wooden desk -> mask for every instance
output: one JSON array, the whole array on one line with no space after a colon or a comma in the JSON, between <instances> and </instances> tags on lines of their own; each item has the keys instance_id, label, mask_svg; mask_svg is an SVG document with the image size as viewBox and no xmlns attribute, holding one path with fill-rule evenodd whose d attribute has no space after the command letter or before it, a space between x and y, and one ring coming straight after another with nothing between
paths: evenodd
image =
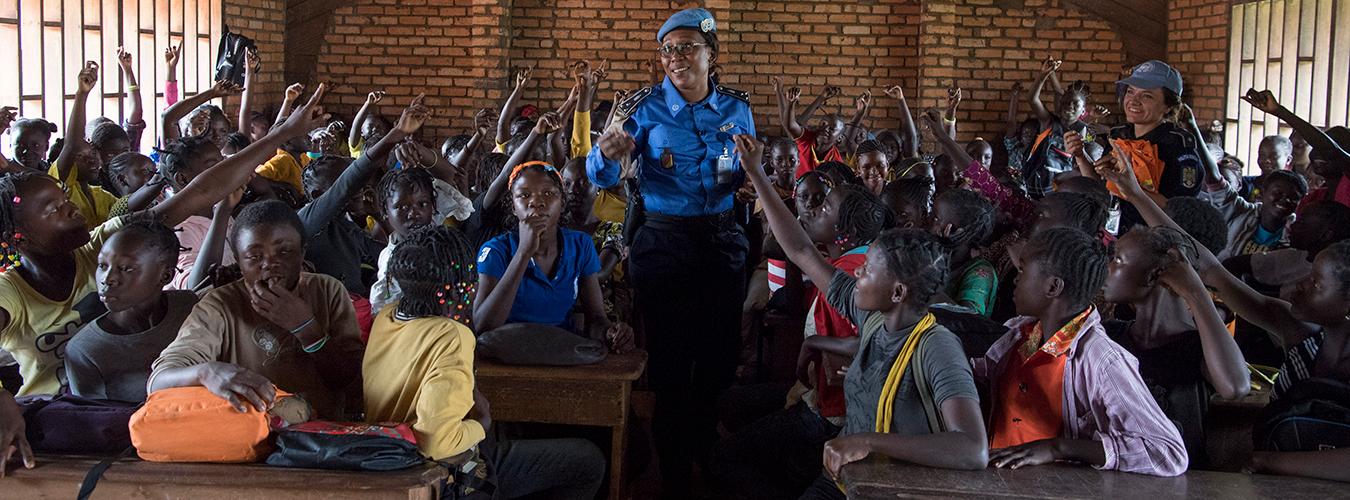
<instances>
[{"instance_id":1,"label":"wooden desk","mask_svg":"<svg viewBox=\"0 0 1350 500\"><path fill-rule=\"evenodd\" d=\"M599 364L565 367L514 366L498 364L481 358L476 361L476 385L490 403L493 419L503 421L610 427L612 435L610 456L610 500L623 499L623 470L632 384L645 370L647 355L643 350L624 354L612 354Z\"/></svg>"},{"instance_id":2,"label":"wooden desk","mask_svg":"<svg viewBox=\"0 0 1350 500\"><path fill-rule=\"evenodd\" d=\"M1178 498L1235 499L1259 499L1270 498L1291 499L1310 498L1321 499L1343 497L1350 485L1327 481L1277 476L1198 471L1171 478L1165 478L1110 471L1098 471L1087 466L1047 465L1017 469L987 469L979 471L958 471L930 468L881 459L870 459L845 466L843 473L849 499L900 498L904 497L1033 498L1143 498L1155 500Z\"/></svg>"},{"instance_id":3,"label":"wooden desk","mask_svg":"<svg viewBox=\"0 0 1350 500\"><path fill-rule=\"evenodd\" d=\"M92 495L93 499L267 499L284 498L288 500L331 499L385 499L434 500L447 479L447 472L440 467L414 468L393 472L356 472L285 468L251 464L156 463L127 458L114 464L106 471ZM88 470L100 461L97 457L39 456L37 466L32 470L10 467L6 478L0 481L0 498L33 500L44 499L68 500L75 497Z\"/></svg>"}]
</instances>

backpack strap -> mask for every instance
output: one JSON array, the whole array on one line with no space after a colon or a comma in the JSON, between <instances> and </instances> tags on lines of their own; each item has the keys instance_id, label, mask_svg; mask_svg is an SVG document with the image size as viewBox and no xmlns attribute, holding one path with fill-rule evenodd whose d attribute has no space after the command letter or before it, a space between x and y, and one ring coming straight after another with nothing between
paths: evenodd
<instances>
[{"instance_id":1,"label":"backpack strap","mask_svg":"<svg viewBox=\"0 0 1350 500\"><path fill-rule=\"evenodd\" d=\"M93 492L102 476L113 463L122 459L128 456L136 450L132 445L116 455L103 460L98 463L89 470L81 483L79 491L77 495L77 500L87 500Z\"/></svg>"},{"instance_id":2,"label":"backpack strap","mask_svg":"<svg viewBox=\"0 0 1350 500\"><path fill-rule=\"evenodd\" d=\"M930 432L935 433L946 432L946 426L934 400L934 393L924 370L923 353L931 335L924 335L919 344L910 362L920 398L929 424Z\"/></svg>"}]
</instances>

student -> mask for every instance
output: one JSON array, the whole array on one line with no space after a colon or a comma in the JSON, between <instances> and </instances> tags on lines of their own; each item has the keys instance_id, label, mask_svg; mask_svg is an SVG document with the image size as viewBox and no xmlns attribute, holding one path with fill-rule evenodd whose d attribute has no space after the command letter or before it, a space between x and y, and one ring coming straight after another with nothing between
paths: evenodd
<instances>
[{"instance_id":1,"label":"student","mask_svg":"<svg viewBox=\"0 0 1350 500\"><path fill-rule=\"evenodd\" d=\"M163 200L164 189L167 185L163 178L157 175L157 167L152 159L139 153L127 152L113 157L104 168L105 186L120 196L109 211L109 218L117 217L145 209Z\"/></svg>"},{"instance_id":2,"label":"student","mask_svg":"<svg viewBox=\"0 0 1350 500\"><path fill-rule=\"evenodd\" d=\"M826 198L835 185L834 181L823 173L813 170L796 178L793 199L796 214L801 214L819 207L825 202Z\"/></svg>"},{"instance_id":3,"label":"student","mask_svg":"<svg viewBox=\"0 0 1350 500\"><path fill-rule=\"evenodd\" d=\"M160 150L160 174L175 192L184 188L224 159L219 150L208 138L200 136L190 136L171 141ZM178 273L170 283L168 288L192 290L199 284L201 280L193 280L191 271L213 225L217 223L230 224L229 212L224 213L224 220L216 220L209 208L188 217L174 228L184 249L179 255ZM235 263L234 255L224 254L220 264L231 265Z\"/></svg>"},{"instance_id":4,"label":"student","mask_svg":"<svg viewBox=\"0 0 1350 500\"><path fill-rule=\"evenodd\" d=\"M561 171L561 179L562 197L565 201L562 217L559 222L561 226L588 234L594 234L600 222L594 215L592 210L596 196L596 192L585 171L585 160L584 155L580 157L575 157L565 163Z\"/></svg>"},{"instance_id":5,"label":"student","mask_svg":"<svg viewBox=\"0 0 1350 500\"><path fill-rule=\"evenodd\" d=\"M1021 82L1014 82L1009 95L1009 106L1006 120L1007 124L1003 141L1007 155L1007 166L1010 175L1021 177L1028 154L1028 150L1035 142L1040 130L1038 118L1034 117L1019 121L1019 114L1018 109L1022 96L1026 89Z\"/></svg>"},{"instance_id":6,"label":"student","mask_svg":"<svg viewBox=\"0 0 1350 500\"><path fill-rule=\"evenodd\" d=\"M872 141L866 141L857 147L857 171L862 180L864 186L875 195L880 195L887 181L890 177L889 168L885 154L881 152L876 142Z\"/></svg>"},{"instance_id":7,"label":"student","mask_svg":"<svg viewBox=\"0 0 1350 500\"><path fill-rule=\"evenodd\" d=\"M611 323L605 313L597 274L600 270L599 259L589 234L559 227L563 201L560 175L552 166L542 162L528 162L514 167L509 179L514 217L518 218L518 229L495 238L484 245L478 255L479 282L476 301L472 312L476 328L482 333L510 324L529 323L575 331L569 315L577 303L585 317L584 328L580 329L587 337L603 341L616 352L631 348L632 328L623 323Z\"/></svg>"},{"instance_id":8,"label":"student","mask_svg":"<svg viewBox=\"0 0 1350 500\"><path fill-rule=\"evenodd\" d=\"M61 393L64 383L64 344L74 332L103 312L97 298L94 272L96 257L107 238L128 222L144 216L168 225L176 225L191 214L206 209L245 183L255 165L286 138L302 133L324 117L318 106L327 88L322 84L310 101L262 141L211 168L207 178L184 187L176 196L151 209L111 220L90 233L84 229L85 221L52 179L34 172L0 176L0 241L7 263L19 262L18 268L0 274L0 348L14 355L19 362L25 383L18 395ZM0 390L0 468L4 467L13 445L29 468L33 463L18 408L9 392Z\"/></svg>"},{"instance_id":9,"label":"student","mask_svg":"<svg viewBox=\"0 0 1350 500\"><path fill-rule=\"evenodd\" d=\"M1024 193L1010 189L993 176L983 157L977 160L968 147L964 150L947 134L933 134L944 152L944 157L951 159L954 164L960 166L960 179L971 189L988 199L1011 220L1025 222L1031 220L1035 210L1035 204ZM939 125L940 115L933 110L920 116L920 120L931 129L936 129ZM992 150L987 150L988 155L992 155ZM982 147L981 155L986 154Z\"/></svg>"},{"instance_id":10,"label":"student","mask_svg":"<svg viewBox=\"0 0 1350 500\"><path fill-rule=\"evenodd\" d=\"M782 77L776 77L772 79L777 98L780 122L784 132L796 143L799 153L799 165L793 175L799 178L807 172L814 169L823 162L832 161L845 162L839 146L844 141L845 122L837 115L829 112L825 115L810 128L802 127L799 123L799 117L794 114L795 108L800 99L800 89L794 88L786 93L782 87ZM841 90L832 86L826 88L816 101L821 103L838 95ZM819 105L813 103L804 115L812 114Z\"/></svg>"},{"instance_id":11,"label":"student","mask_svg":"<svg viewBox=\"0 0 1350 500\"><path fill-rule=\"evenodd\" d=\"M987 317L992 313L998 282L998 276L992 262L975 254L975 250L983 244L992 230L994 215L993 206L984 198L975 192L963 189L952 189L937 196L934 202L932 222L928 230L943 240L951 255L952 278L945 291L947 295L955 304Z\"/></svg>"},{"instance_id":12,"label":"student","mask_svg":"<svg viewBox=\"0 0 1350 500\"><path fill-rule=\"evenodd\" d=\"M41 118L22 118L13 122L10 128L11 145L14 156L9 166L9 172L28 170L46 173L48 170L47 153L50 146L51 136L58 131L56 124Z\"/></svg>"},{"instance_id":13,"label":"student","mask_svg":"<svg viewBox=\"0 0 1350 500\"><path fill-rule=\"evenodd\" d=\"M366 420L370 422L400 422L412 425L420 452L434 460L452 459L471 450L491 457L490 479L497 487L496 494L504 499L533 495L549 498L592 499L605 478L605 459L593 443L578 439L517 440L485 445L492 426L489 405L475 387L474 360L475 337L462 311L472 307L475 275L470 244L457 230L441 226L429 226L411 233L395 250L389 273L405 293L393 306L383 309L376 319L361 363Z\"/></svg>"},{"instance_id":14,"label":"student","mask_svg":"<svg viewBox=\"0 0 1350 500\"><path fill-rule=\"evenodd\" d=\"M431 112L417 100L404 110L396 126L374 142L353 162L339 155L322 156L310 163L304 172L303 179L310 202L297 213L305 227L306 253L316 272L332 276L341 281L349 292L358 296L364 296L371 290L363 280L363 267L376 265L378 256L383 246L364 230L364 217L356 219L350 215L356 196L364 191L369 181L384 163L384 157L402 140L419 129Z\"/></svg>"},{"instance_id":15,"label":"student","mask_svg":"<svg viewBox=\"0 0 1350 500\"><path fill-rule=\"evenodd\" d=\"M885 90L888 96L897 100L900 121L897 135L899 144L897 152L894 159L888 153L888 162L892 167L888 181L902 178L921 177L933 178L931 165L924 161L920 151L921 137L906 100L901 86L895 85ZM880 142L883 136L879 134L877 138Z\"/></svg>"},{"instance_id":16,"label":"student","mask_svg":"<svg viewBox=\"0 0 1350 500\"><path fill-rule=\"evenodd\" d=\"M992 169L993 153L992 146L986 141L980 138L977 138L966 144L965 152L976 161L978 165L987 170Z\"/></svg>"},{"instance_id":17,"label":"student","mask_svg":"<svg viewBox=\"0 0 1350 500\"><path fill-rule=\"evenodd\" d=\"M759 419L721 442L713 449L710 473L719 481L747 496L762 498L788 498L801 492L821 474L821 456L825 442L835 437L845 420L845 394L830 370L832 365L822 362L827 353L833 359L850 359L858 348L857 328L851 319L832 307L821 290L812 297L807 328L808 336L802 345L797 364L797 381L810 389L797 404ZM852 276L866 261L869 246L878 234L892 225L889 209L861 186L846 185L832 191L821 209L799 214L800 224L813 243L824 248L831 265Z\"/></svg>"},{"instance_id":18,"label":"student","mask_svg":"<svg viewBox=\"0 0 1350 500\"><path fill-rule=\"evenodd\" d=\"M1293 171L1277 169L1264 174L1255 180L1260 187L1252 192L1258 192L1255 203L1240 197L1236 186L1226 181L1220 185L1207 184L1200 198L1210 203L1223 214L1226 221L1227 235L1227 244L1217 255L1222 261L1234 256L1262 253L1283 248L1289 245L1286 227L1290 224L1299 202L1308 192L1306 181Z\"/></svg>"},{"instance_id":19,"label":"student","mask_svg":"<svg viewBox=\"0 0 1350 500\"><path fill-rule=\"evenodd\" d=\"M1185 446L1176 428L1161 411L1140 376L1135 358L1106 335L1092 301L1104 280L1108 255L1098 239L1077 230L1055 227L1035 235L1020 251L1020 272L1014 297L1019 316L1007 322L1010 331L992 346L982 358L973 360L975 379L989 389L990 466L1017 468L1060 461L1084 462L1100 469L1173 477L1184 472L1188 464Z\"/></svg>"},{"instance_id":20,"label":"student","mask_svg":"<svg viewBox=\"0 0 1350 500\"><path fill-rule=\"evenodd\" d=\"M85 325L67 344L65 366L72 394L86 398L134 402L145 401L149 366L177 336L178 330L199 299L193 292L184 290L163 291L175 274L179 249L178 239L171 229L157 223L137 222L125 226L110 238L99 253L95 276L99 284L99 296L109 312Z\"/></svg>"},{"instance_id":21,"label":"student","mask_svg":"<svg viewBox=\"0 0 1350 500\"><path fill-rule=\"evenodd\" d=\"M1056 174L1074 169L1073 161L1066 148L1064 134L1071 131L1081 134L1088 128L1079 118L1086 111L1090 93L1082 81L1075 82L1060 94L1056 95L1054 114L1046 109L1040 97L1046 81L1056 73L1062 62L1057 60L1046 60L1043 65L1042 72L1028 96L1029 102L1034 115L1040 122L1040 133L1028 147L1028 157L1023 165L1022 174L1029 195L1035 198L1043 196L1052 190L1052 181Z\"/></svg>"},{"instance_id":22,"label":"student","mask_svg":"<svg viewBox=\"0 0 1350 500\"><path fill-rule=\"evenodd\" d=\"M766 154L766 165L772 173L771 178L776 192L780 199L791 199L795 194L794 183L797 179L795 171L799 162L799 153L793 141L785 137L780 137L770 141ZM756 211L762 211L762 207L757 207Z\"/></svg>"},{"instance_id":23,"label":"student","mask_svg":"<svg viewBox=\"0 0 1350 500\"><path fill-rule=\"evenodd\" d=\"M377 144L392 129L392 125L374 107L382 101L386 94L382 89L370 92L354 118L347 137L347 142L351 159L359 158L367 146Z\"/></svg>"},{"instance_id":24,"label":"student","mask_svg":"<svg viewBox=\"0 0 1350 500\"><path fill-rule=\"evenodd\" d=\"M88 97L99 77L99 64L88 60L77 76L77 88L68 119L66 133L59 154L47 172L62 184L71 200L85 217L87 230L91 230L107 220L109 212L117 197L93 184L99 182L103 164L100 155L86 139L85 120Z\"/></svg>"},{"instance_id":25,"label":"student","mask_svg":"<svg viewBox=\"0 0 1350 500\"><path fill-rule=\"evenodd\" d=\"M1245 96L1240 97L1255 108L1278 118L1291 126L1312 148L1309 157L1309 171L1324 179L1324 186L1312 190L1301 202L1297 210L1300 214L1307 205L1318 201L1329 200L1350 206L1350 179L1346 178L1350 170L1350 156L1341 145L1327 134L1296 115L1280 104L1269 90L1259 92L1250 88Z\"/></svg>"},{"instance_id":26,"label":"student","mask_svg":"<svg viewBox=\"0 0 1350 500\"><path fill-rule=\"evenodd\" d=\"M837 269L823 257L782 203L768 195L773 187L760 170L749 167L747 174L765 202L765 213L772 230L789 257L816 283L828 284L826 296L830 305L860 326L860 346L845 379L846 422L839 436L825 444L824 467L828 477L820 476L806 491L804 498L844 498L836 484L843 466L875 453L927 466L978 470L986 465L987 451L977 394L959 340L951 332L936 324L927 310L930 298L942 288L947 272L945 249L935 238L919 230L895 230L884 232L866 253L866 263L852 276ZM910 335L918 335L917 354L927 387L931 388L933 408L929 409L918 400L898 397L886 398L882 394L918 394L914 367L901 364L899 374L893 368ZM736 136L737 150L746 165L758 165L763 146L748 135ZM933 410L939 422L929 422L926 411Z\"/></svg>"},{"instance_id":27,"label":"student","mask_svg":"<svg viewBox=\"0 0 1350 500\"><path fill-rule=\"evenodd\" d=\"M1137 227L1116 241L1107 269L1104 297L1107 302L1130 306L1134 319L1106 321L1103 326L1110 338L1138 358L1140 375L1166 416L1179 425L1192 468L1208 467L1204 424L1211 395L1217 392L1219 397L1230 400L1245 396L1250 389L1247 365L1237 343L1228 331L1203 283L1191 264L1196 258L1195 242L1184 233L1169 227Z\"/></svg>"},{"instance_id":28,"label":"student","mask_svg":"<svg viewBox=\"0 0 1350 500\"><path fill-rule=\"evenodd\" d=\"M1275 171L1292 171L1293 146L1288 138L1278 135L1271 135L1263 138L1258 147L1257 164L1260 170L1260 176L1244 176L1240 193L1245 200L1256 201L1260 196L1259 179Z\"/></svg>"},{"instance_id":29,"label":"student","mask_svg":"<svg viewBox=\"0 0 1350 500\"><path fill-rule=\"evenodd\" d=\"M343 419L343 393L358 379L362 347L353 307L342 283L332 277L304 272L303 226L292 208L277 200L246 205L231 229L229 241L239 263L242 279L207 292L187 318L174 341L155 360L148 383L148 392L174 387L202 386L243 412L248 404L262 412L270 408L279 387L311 403L318 418L330 420Z\"/></svg>"}]
</instances>

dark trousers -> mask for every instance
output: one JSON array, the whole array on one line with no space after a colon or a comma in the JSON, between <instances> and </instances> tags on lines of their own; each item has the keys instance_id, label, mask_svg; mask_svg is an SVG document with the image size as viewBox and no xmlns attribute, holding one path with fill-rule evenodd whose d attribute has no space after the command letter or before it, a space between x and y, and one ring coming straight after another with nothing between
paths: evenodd
<instances>
[{"instance_id":1,"label":"dark trousers","mask_svg":"<svg viewBox=\"0 0 1350 500\"><path fill-rule=\"evenodd\" d=\"M802 500L843 500L847 498L845 494L839 490L834 481L822 475L815 480L799 498Z\"/></svg>"},{"instance_id":2,"label":"dark trousers","mask_svg":"<svg viewBox=\"0 0 1350 500\"><path fill-rule=\"evenodd\" d=\"M739 353L741 310L746 291L745 265L748 243L742 231L732 224L718 228L702 224L683 224L649 220L636 231L631 248L629 269L647 340L649 381L657 399L653 424L665 495L681 496L686 490L693 460L704 455L716 438L716 398L733 382Z\"/></svg>"},{"instance_id":3,"label":"dark trousers","mask_svg":"<svg viewBox=\"0 0 1350 500\"><path fill-rule=\"evenodd\" d=\"M718 443L713 450L709 473L715 481L719 490L727 491L746 498L781 499L797 497L822 473L824 444L838 434L840 427L834 425L804 404L800 402L792 407L780 410L758 420Z\"/></svg>"}]
</instances>

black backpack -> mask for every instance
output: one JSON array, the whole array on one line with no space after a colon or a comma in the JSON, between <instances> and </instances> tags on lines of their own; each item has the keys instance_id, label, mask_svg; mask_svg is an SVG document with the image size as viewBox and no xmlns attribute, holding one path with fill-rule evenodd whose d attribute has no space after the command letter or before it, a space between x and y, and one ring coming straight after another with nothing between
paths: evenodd
<instances>
[{"instance_id":1,"label":"black backpack","mask_svg":"<svg viewBox=\"0 0 1350 500\"><path fill-rule=\"evenodd\" d=\"M228 26L225 26L219 44L214 81L228 81L240 86L244 85L245 63L245 53L250 50L256 50L256 45L252 39L230 31Z\"/></svg>"},{"instance_id":2,"label":"black backpack","mask_svg":"<svg viewBox=\"0 0 1350 500\"><path fill-rule=\"evenodd\" d=\"M1281 452L1316 451L1350 446L1350 384L1330 379L1313 378L1297 383L1279 399L1267 406L1253 431L1254 446L1256 450Z\"/></svg>"}]
</instances>

